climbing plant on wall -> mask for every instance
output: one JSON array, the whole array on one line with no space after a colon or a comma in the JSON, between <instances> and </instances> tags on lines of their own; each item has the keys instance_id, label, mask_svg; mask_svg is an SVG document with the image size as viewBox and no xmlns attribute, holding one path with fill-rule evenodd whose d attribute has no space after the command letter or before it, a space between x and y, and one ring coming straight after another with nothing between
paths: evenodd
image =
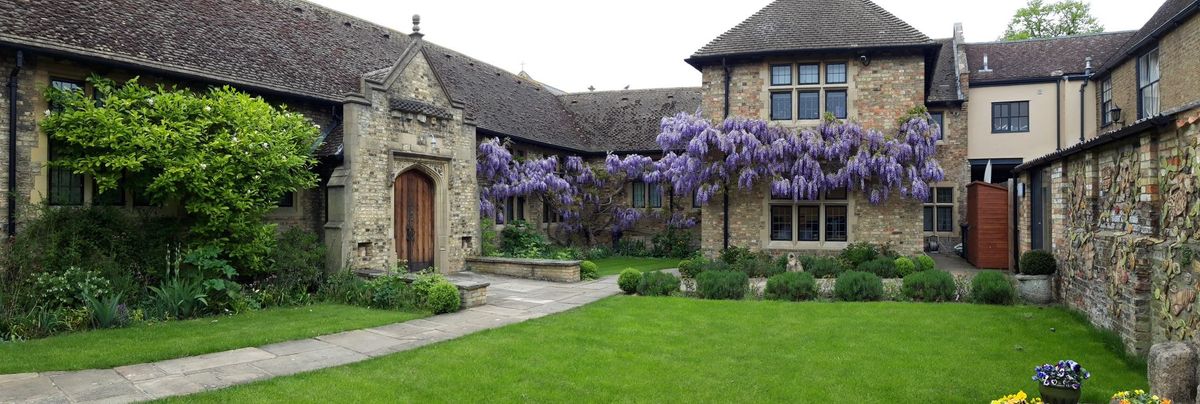
<instances>
[{"instance_id":1,"label":"climbing plant on wall","mask_svg":"<svg viewBox=\"0 0 1200 404\"><path fill-rule=\"evenodd\" d=\"M827 116L816 128L799 131L769 124L759 119L731 118L715 124L698 114L682 113L663 119L657 141L663 155L657 159L635 154L622 157L609 153L600 171L575 156L569 157L561 168L557 156L516 161L498 138L479 145L480 210L486 217L494 214L496 201L515 196L542 195L555 202L567 227L577 229L588 205L606 202L594 190L599 186L621 186L629 180L661 185L676 195L695 195L697 203L706 204L721 190L736 187L747 191L761 181L768 181L773 195L801 200L817 199L822 191L843 188L864 193L871 203L882 203L894 194L922 201L928 200L929 184L943 179L944 174L935 156L939 130L923 107L916 107L897 121L897 132L890 135ZM619 232L632 226L641 218L641 212L611 200L612 231ZM694 219L672 212L666 220L677 226L695 225Z\"/></svg>"}]
</instances>

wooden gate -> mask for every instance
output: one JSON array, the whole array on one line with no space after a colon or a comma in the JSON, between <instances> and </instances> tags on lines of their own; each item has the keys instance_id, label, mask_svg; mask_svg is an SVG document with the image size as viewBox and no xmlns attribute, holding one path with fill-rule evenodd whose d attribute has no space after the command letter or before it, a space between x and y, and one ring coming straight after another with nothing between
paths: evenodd
<instances>
[{"instance_id":1,"label":"wooden gate","mask_svg":"<svg viewBox=\"0 0 1200 404\"><path fill-rule=\"evenodd\" d=\"M394 202L395 242L398 259L407 261L408 271L419 271L433 266L435 246L434 207L434 187L432 179L420 171L410 170L396 178Z\"/></svg>"}]
</instances>

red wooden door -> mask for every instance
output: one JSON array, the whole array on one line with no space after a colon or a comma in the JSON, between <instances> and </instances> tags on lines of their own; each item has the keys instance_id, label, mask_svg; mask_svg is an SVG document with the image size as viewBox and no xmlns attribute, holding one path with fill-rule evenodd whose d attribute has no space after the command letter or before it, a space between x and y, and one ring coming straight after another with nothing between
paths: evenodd
<instances>
[{"instance_id":1,"label":"red wooden door","mask_svg":"<svg viewBox=\"0 0 1200 404\"><path fill-rule=\"evenodd\" d=\"M395 207L394 211L395 225L395 242L398 259L407 261L408 271L418 271L434 266L434 194L433 181L423 173L413 170L398 176L395 182Z\"/></svg>"}]
</instances>

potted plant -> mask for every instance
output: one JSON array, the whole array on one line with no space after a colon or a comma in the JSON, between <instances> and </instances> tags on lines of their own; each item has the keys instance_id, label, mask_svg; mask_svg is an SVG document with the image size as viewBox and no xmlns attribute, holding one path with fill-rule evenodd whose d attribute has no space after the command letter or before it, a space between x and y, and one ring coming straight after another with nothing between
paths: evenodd
<instances>
[{"instance_id":1,"label":"potted plant","mask_svg":"<svg viewBox=\"0 0 1200 404\"><path fill-rule=\"evenodd\" d=\"M1053 274L1056 270L1056 260L1049 252L1041 250L1033 250L1023 253L1019 263L1019 274L1014 276L1018 282L1018 292L1025 301L1036 304L1050 304L1053 300Z\"/></svg>"},{"instance_id":2,"label":"potted plant","mask_svg":"<svg viewBox=\"0 0 1200 404\"><path fill-rule=\"evenodd\" d=\"M1082 381L1089 378L1090 374L1076 362L1071 360L1064 360L1054 365L1046 364L1036 367L1033 380L1040 382L1039 390L1042 400L1047 404L1078 404L1081 393Z\"/></svg>"}]
</instances>

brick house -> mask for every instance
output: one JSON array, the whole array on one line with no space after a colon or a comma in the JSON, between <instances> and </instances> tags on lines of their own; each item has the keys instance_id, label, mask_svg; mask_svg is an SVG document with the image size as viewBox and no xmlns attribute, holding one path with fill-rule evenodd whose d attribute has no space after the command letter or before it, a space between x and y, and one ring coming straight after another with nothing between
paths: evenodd
<instances>
[{"instance_id":1,"label":"brick house","mask_svg":"<svg viewBox=\"0 0 1200 404\"><path fill-rule=\"evenodd\" d=\"M828 192L817 201L773 200L764 184L749 192L731 190L703 208L702 247L709 254L730 245L773 252L800 251L815 253L835 253L850 243L861 241L890 245L907 254L922 251L926 237L944 237L947 243L957 236L964 198L961 187L967 175L963 127L966 121L959 65L961 30L957 28L953 38L935 41L868 0L777 0L699 49L686 61L702 72L702 111L713 120L736 116L765 119L782 126L798 128L815 127L824 111L887 133L896 129L896 120L915 106L928 105L947 133L939 146L939 160L947 174L945 183L935 185L934 199L927 205L895 197L875 206L858 192Z\"/></svg>"},{"instance_id":2,"label":"brick house","mask_svg":"<svg viewBox=\"0 0 1200 404\"><path fill-rule=\"evenodd\" d=\"M1107 60L1096 65L1085 83L1095 91L1088 93L1085 128L1097 128L1085 134L1086 140L1065 145L1059 150L1028 160L1014 168L1018 186L1018 252L1040 249L1051 252L1059 262L1056 291L1061 302L1085 313L1094 324L1118 332L1129 350L1145 354L1153 342L1195 340L1200 329L1200 306L1197 302L1200 279L1200 245L1196 244L1200 195L1195 188L1200 170L1200 74L1200 0L1167 0L1142 28L1126 35Z\"/></svg>"}]
</instances>

